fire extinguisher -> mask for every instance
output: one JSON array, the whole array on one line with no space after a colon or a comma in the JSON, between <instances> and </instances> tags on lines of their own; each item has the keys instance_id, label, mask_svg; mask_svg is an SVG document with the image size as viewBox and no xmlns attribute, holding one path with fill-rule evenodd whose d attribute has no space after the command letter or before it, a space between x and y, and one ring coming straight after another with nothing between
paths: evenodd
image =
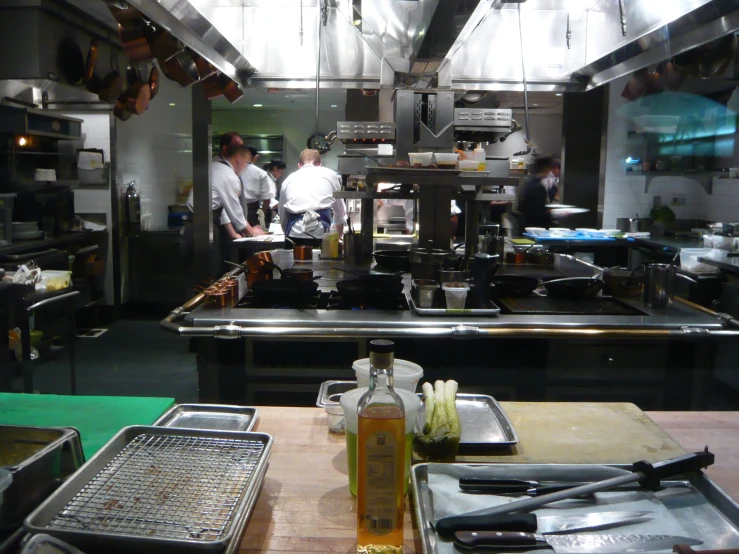
<instances>
[{"instance_id":1,"label":"fire extinguisher","mask_svg":"<svg viewBox=\"0 0 739 554\"><path fill-rule=\"evenodd\" d=\"M134 186L134 180L127 185L125 196L125 212L128 234L137 234L140 232L141 212L141 202L139 193L136 190Z\"/></svg>"}]
</instances>

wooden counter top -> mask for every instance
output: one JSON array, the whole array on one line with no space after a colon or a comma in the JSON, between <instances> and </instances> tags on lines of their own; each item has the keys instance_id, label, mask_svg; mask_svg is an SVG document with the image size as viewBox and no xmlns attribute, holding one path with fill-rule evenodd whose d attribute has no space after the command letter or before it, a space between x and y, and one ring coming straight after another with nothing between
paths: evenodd
<instances>
[{"instance_id":1,"label":"wooden counter top","mask_svg":"<svg viewBox=\"0 0 739 554\"><path fill-rule=\"evenodd\" d=\"M349 492L344 435L328 433L325 412L317 408L259 407L260 417L255 430L273 435L275 441L263 487L240 547L240 553L337 553L354 554L356 548L355 499ZM646 459L667 459L681 452L680 446L689 451L700 450L707 444L716 455L716 463L705 472L735 500L739 500L739 472L736 461L739 451L739 412L650 412L645 415L631 404L605 403L546 403L502 402L502 406L510 416L519 435L517 450L502 453L497 461L530 463L540 461L544 451L541 442L549 433L540 431L557 422L569 425L563 449L552 455L561 461L576 462L573 452L580 452L587 456L599 451L598 444L607 452L613 436L628 444L628 430L624 430L623 422L630 419L634 435L630 451L622 451L624 458L611 461L622 463ZM421 552L419 537L412 525L410 495L406 500L405 531L405 553ZM563 420L565 414L573 421L579 421L586 429L588 420L607 428L596 434L583 429L574 434L571 423Z\"/></svg>"}]
</instances>

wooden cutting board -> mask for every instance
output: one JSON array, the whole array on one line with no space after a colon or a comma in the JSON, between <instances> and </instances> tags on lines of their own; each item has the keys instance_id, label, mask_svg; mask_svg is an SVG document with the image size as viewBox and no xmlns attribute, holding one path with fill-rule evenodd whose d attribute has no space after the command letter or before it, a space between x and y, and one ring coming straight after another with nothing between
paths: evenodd
<instances>
[{"instance_id":1,"label":"wooden cutting board","mask_svg":"<svg viewBox=\"0 0 739 554\"><path fill-rule=\"evenodd\" d=\"M502 408L508 415L519 438L518 444L511 448L493 449L484 455L457 455L456 462L612 464L629 464L642 460L653 462L667 459L684 454L685 450L636 406L630 403L562 402L500 402Z\"/></svg>"}]
</instances>

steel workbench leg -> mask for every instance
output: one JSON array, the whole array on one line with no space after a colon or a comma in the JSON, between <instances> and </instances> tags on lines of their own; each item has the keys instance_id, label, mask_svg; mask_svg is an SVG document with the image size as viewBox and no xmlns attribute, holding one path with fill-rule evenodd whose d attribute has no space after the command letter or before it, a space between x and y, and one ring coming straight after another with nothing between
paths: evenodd
<instances>
[{"instance_id":1,"label":"steel workbench leg","mask_svg":"<svg viewBox=\"0 0 739 554\"><path fill-rule=\"evenodd\" d=\"M70 302L70 312L68 320L69 324L68 335L68 346L67 344L69 358L70 374L70 387L72 396L77 394L77 392L75 357L75 352L74 352L76 336L75 329L75 304Z\"/></svg>"},{"instance_id":2,"label":"steel workbench leg","mask_svg":"<svg viewBox=\"0 0 739 554\"><path fill-rule=\"evenodd\" d=\"M26 393L33 393L33 365L31 362L30 327L29 315L22 302L15 303L15 322L21 332L21 358L20 362L22 367L23 381L23 391Z\"/></svg>"}]
</instances>

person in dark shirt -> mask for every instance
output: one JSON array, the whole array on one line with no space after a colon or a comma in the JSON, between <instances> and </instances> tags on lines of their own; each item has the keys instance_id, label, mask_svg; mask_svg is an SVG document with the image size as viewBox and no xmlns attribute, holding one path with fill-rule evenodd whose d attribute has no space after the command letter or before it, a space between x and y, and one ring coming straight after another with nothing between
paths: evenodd
<instances>
[{"instance_id":1,"label":"person in dark shirt","mask_svg":"<svg viewBox=\"0 0 739 554\"><path fill-rule=\"evenodd\" d=\"M550 203L549 188L545 180L552 171L559 168L559 161L549 156L535 157L532 177L523 185L519 199L518 210L522 216L522 228L531 227L542 227L546 228L552 225L551 215L546 206Z\"/></svg>"}]
</instances>

